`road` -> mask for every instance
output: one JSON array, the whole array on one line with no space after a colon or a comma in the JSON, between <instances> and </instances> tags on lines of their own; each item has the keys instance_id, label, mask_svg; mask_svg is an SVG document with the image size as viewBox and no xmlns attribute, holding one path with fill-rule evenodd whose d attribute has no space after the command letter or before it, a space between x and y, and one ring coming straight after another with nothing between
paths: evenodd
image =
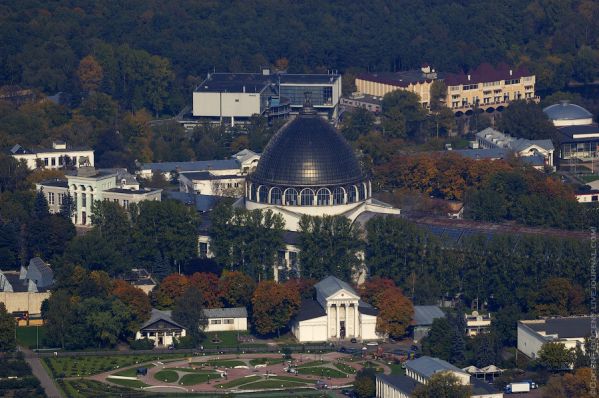
<instances>
[{"instance_id":1,"label":"road","mask_svg":"<svg viewBox=\"0 0 599 398\"><path fill-rule=\"evenodd\" d=\"M23 352L25 360L30 366L32 370L33 375L39 380L48 398L61 398L62 396L60 392L52 379L43 366L39 357L32 351L22 347L18 348Z\"/></svg>"}]
</instances>

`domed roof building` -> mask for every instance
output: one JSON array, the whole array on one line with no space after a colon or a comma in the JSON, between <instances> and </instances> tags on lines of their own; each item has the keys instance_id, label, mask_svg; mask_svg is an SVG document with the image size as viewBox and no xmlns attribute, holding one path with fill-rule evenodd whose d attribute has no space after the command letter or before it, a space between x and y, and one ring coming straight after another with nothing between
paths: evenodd
<instances>
[{"instance_id":1,"label":"domed roof building","mask_svg":"<svg viewBox=\"0 0 599 398\"><path fill-rule=\"evenodd\" d=\"M593 116L588 110L578 105L570 103L568 100L564 100L557 104L551 105L543 109L543 111L556 127L580 125L589 125L594 121L592 120Z\"/></svg>"},{"instance_id":2,"label":"domed roof building","mask_svg":"<svg viewBox=\"0 0 599 398\"><path fill-rule=\"evenodd\" d=\"M372 189L370 180L362 170L351 147L337 131L307 105L297 117L282 127L272 138L263 153L256 169L247 179L243 204L248 210L261 209L270 209L282 215L285 221L287 230L295 231L299 230L299 221L302 215L320 216L329 215L343 215L353 221L364 212L399 214L400 210L372 198Z\"/></svg>"}]
</instances>

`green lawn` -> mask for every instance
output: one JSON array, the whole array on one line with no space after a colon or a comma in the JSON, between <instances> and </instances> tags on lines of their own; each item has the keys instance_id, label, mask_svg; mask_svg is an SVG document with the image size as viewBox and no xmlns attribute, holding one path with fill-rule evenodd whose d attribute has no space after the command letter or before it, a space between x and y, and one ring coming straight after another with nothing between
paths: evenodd
<instances>
[{"instance_id":1,"label":"green lawn","mask_svg":"<svg viewBox=\"0 0 599 398\"><path fill-rule=\"evenodd\" d=\"M578 178L587 183L590 182L594 181L599 179L599 175L583 175Z\"/></svg>"},{"instance_id":2,"label":"green lawn","mask_svg":"<svg viewBox=\"0 0 599 398\"><path fill-rule=\"evenodd\" d=\"M135 377L137 376L137 372L138 366L133 368L113 373L113 375L120 376ZM154 365L152 364L147 364L139 367L150 368L154 367Z\"/></svg>"},{"instance_id":3,"label":"green lawn","mask_svg":"<svg viewBox=\"0 0 599 398\"><path fill-rule=\"evenodd\" d=\"M43 343L46 334L46 330L44 326L37 327L35 326L29 326L25 327L18 327L16 331L17 339L18 344L27 348L34 349L38 347L37 343L39 340L39 348L48 348Z\"/></svg>"},{"instance_id":4,"label":"green lawn","mask_svg":"<svg viewBox=\"0 0 599 398\"><path fill-rule=\"evenodd\" d=\"M184 357L186 354L173 354L153 355L149 354L143 355L118 355L110 356L52 357L47 357L43 359L45 363L51 372L54 378L72 377L79 376L86 376L117 369L146 362ZM150 365L144 365L145 368Z\"/></svg>"},{"instance_id":5,"label":"green lawn","mask_svg":"<svg viewBox=\"0 0 599 398\"><path fill-rule=\"evenodd\" d=\"M192 385L208 382L206 381L211 380L219 379L220 375L217 373L193 373L184 375L179 381L179 384L187 386Z\"/></svg>"},{"instance_id":6,"label":"green lawn","mask_svg":"<svg viewBox=\"0 0 599 398\"><path fill-rule=\"evenodd\" d=\"M304 374L320 376L324 377L339 378L346 378L347 374L335 369L323 367L305 367L297 369L299 374Z\"/></svg>"},{"instance_id":7,"label":"green lawn","mask_svg":"<svg viewBox=\"0 0 599 398\"><path fill-rule=\"evenodd\" d=\"M259 376L248 376L250 377L246 377L238 379L225 383L218 385L219 388L226 388L226 389L238 387L238 386L253 382L261 379L261 377Z\"/></svg>"},{"instance_id":8,"label":"green lawn","mask_svg":"<svg viewBox=\"0 0 599 398\"><path fill-rule=\"evenodd\" d=\"M254 366L260 364L272 365L284 362L286 360L283 358L254 358L249 361L249 365Z\"/></svg>"},{"instance_id":9,"label":"green lawn","mask_svg":"<svg viewBox=\"0 0 599 398\"><path fill-rule=\"evenodd\" d=\"M197 365L209 366L222 367L232 368L236 366L247 366L247 363L244 361L232 359L221 359L223 360L213 359L215 360L210 360L206 362L192 362L192 364Z\"/></svg>"},{"instance_id":10,"label":"green lawn","mask_svg":"<svg viewBox=\"0 0 599 398\"><path fill-rule=\"evenodd\" d=\"M401 375L405 374L405 372L403 368L402 369L401 364L395 364L393 363L388 365L391 370L391 374L394 375Z\"/></svg>"},{"instance_id":11,"label":"green lawn","mask_svg":"<svg viewBox=\"0 0 599 398\"><path fill-rule=\"evenodd\" d=\"M179 376L177 372L172 370L161 370L154 375L154 379L158 380L163 382L170 383L176 382L179 378Z\"/></svg>"},{"instance_id":12,"label":"green lawn","mask_svg":"<svg viewBox=\"0 0 599 398\"><path fill-rule=\"evenodd\" d=\"M278 380L263 380L243 385L243 389L250 389L248 390L261 389L282 388L303 386L306 383L288 381Z\"/></svg>"},{"instance_id":13,"label":"green lawn","mask_svg":"<svg viewBox=\"0 0 599 398\"><path fill-rule=\"evenodd\" d=\"M119 379L109 378L111 379L106 379L111 383L113 383L121 386L133 388L139 388L148 386L148 385L138 380L133 380Z\"/></svg>"},{"instance_id":14,"label":"green lawn","mask_svg":"<svg viewBox=\"0 0 599 398\"><path fill-rule=\"evenodd\" d=\"M297 368L308 367L320 366L331 363L326 361L322 361L316 360L318 361L312 361L301 364L297 366Z\"/></svg>"},{"instance_id":15,"label":"green lawn","mask_svg":"<svg viewBox=\"0 0 599 398\"><path fill-rule=\"evenodd\" d=\"M242 344L238 343L237 336L240 335L247 335L247 332L228 331L226 332L206 333L206 337L202 343L205 348L226 347L236 347ZM219 343L213 343L212 339L216 337L222 341Z\"/></svg>"},{"instance_id":16,"label":"green lawn","mask_svg":"<svg viewBox=\"0 0 599 398\"><path fill-rule=\"evenodd\" d=\"M341 363L335 363L334 366L338 369L347 374L354 374L356 373L356 369L348 365Z\"/></svg>"}]
</instances>

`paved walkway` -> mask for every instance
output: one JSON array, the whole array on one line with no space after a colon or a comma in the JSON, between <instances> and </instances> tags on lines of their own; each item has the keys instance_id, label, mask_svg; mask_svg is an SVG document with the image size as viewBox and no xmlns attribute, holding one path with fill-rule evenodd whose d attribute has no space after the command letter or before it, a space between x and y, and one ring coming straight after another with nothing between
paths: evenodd
<instances>
[{"instance_id":1,"label":"paved walkway","mask_svg":"<svg viewBox=\"0 0 599 398\"><path fill-rule=\"evenodd\" d=\"M32 351L26 348L20 347L20 349L24 354L25 361L29 364L32 370L33 375L39 380L48 398L61 398L62 396L50 375L46 371L41 362L40 358Z\"/></svg>"}]
</instances>

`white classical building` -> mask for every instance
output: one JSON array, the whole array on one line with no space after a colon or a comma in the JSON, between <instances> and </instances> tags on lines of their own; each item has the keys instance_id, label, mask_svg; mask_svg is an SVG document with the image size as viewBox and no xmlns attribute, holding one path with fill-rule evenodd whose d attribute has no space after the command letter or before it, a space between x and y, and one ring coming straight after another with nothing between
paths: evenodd
<instances>
[{"instance_id":1,"label":"white classical building","mask_svg":"<svg viewBox=\"0 0 599 398\"><path fill-rule=\"evenodd\" d=\"M17 144L10 149L10 153L15 159L25 161L29 169L43 168L50 169L59 169L73 167L77 168L84 166L94 166L94 150L88 147L72 147L61 141L54 141L51 148L28 149Z\"/></svg>"},{"instance_id":2,"label":"white classical building","mask_svg":"<svg viewBox=\"0 0 599 398\"><path fill-rule=\"evenodd\" d=\"M156 347L167 347L174 344L175 340L186 336L186 329L171 318L171 311L163 311L153 308L151 312L151 316L149 320L142 325L136 333L135 339L138 340L146 338L153 341Z\"/></svg>"},{"instance_id":3,"label":"white classical building","mask_svg":"<svg viewBox=\"0 0 599 398\"><path fill-rule=\"evenodd\" d=\"M291 331L300 342L312 342L335 341L354 338L361 340L376 340L384 337L376 332L376 325L378 310L361 300L359 296L351 286L335 277L329 276L315 285L316 300L303 300L298 314L292 322Z\"/></svg>"},{"instance_id":4,"label":"white classical building","mask_svg":"<svg viewBox=\"0 0 599 398\"><path fill-rule=\"evenodd\" d=\"M54 180L46 181L36 184L36 189L44 193L51 213L58 213L66 197L70 195L74 205L74 212L72 220L75 225L86 226L91 225L92 206L94 201L113 201L126 208L131 204L146 200L161 201L161 189L140 189L138 184L132 176L123 169L96 169L92 167L79 167L75 175L67 175L66 180Z\"/></svg>"}]
</instances>

